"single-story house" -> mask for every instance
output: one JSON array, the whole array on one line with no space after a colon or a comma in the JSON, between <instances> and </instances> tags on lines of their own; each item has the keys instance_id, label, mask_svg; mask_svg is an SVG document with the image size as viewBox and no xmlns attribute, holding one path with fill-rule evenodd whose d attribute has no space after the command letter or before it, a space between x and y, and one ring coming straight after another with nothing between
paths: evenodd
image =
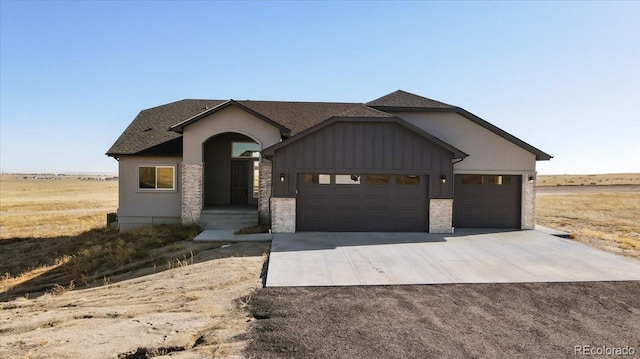
<instances>
[{"instance_id":1,"label":"single-story house","mask_svg":"<svg viewBox=\"0 0 640 359\"><path fill-rule=\"evenodd\" d=\"M535 195L536 161L551 160L551 156L461 108L399 90L366 103L301 102L232 100L182 100L141 111L106 154L119 161L119 196L118 223L121 230L156 223L197 223L205 209L240 206L254 209L261 222L270 224L273 232L322 231L421 231L446 234L456 227L533 229L535 224Z\"/></svg>"}]
</instances>

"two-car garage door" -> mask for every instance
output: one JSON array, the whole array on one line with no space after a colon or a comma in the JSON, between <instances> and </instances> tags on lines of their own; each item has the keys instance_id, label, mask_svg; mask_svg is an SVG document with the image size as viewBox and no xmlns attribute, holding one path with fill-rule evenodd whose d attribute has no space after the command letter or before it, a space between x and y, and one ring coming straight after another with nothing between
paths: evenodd
<instances>
[{"instance_id":1,"label":"two-car garage door","mask_svg":"<svg viewBox=\"0 0 640 359\"><path fill-rule=\"evenodd\" d=\"M409 231L422 232L428 230L428 209L427 176L395 175L304 174L299 174L296 219L296 228L300 231ZM461 228L521 228L521 176L513 175L473 175L455 175L454 191L453 226Z\"/></svg>"},{"instance_id":2,"label":"two-car garage door","mask_svg":"<svg viewBox=\"0 0 640 359\"><path fill-rule=\"evenodd\" d=\"M521 222L521 176L499 175L485 175L467 174L455 176L454 195L454 227L469 228L520 228Z\"/></svg>"},{"instance_id":3,"label":"two-car garage door","mask_svg":"<svg viewBox=\"0 0 640 359\"><path fill-rule=\"evenodd\" d=\"M378 174L361 175L339 174L298 174L298 194L297 199L296 230L301 231L406 231L424 232L428 229L427 198L427 176L411 175L390 175Z\"/></svg>"}]
</instances>

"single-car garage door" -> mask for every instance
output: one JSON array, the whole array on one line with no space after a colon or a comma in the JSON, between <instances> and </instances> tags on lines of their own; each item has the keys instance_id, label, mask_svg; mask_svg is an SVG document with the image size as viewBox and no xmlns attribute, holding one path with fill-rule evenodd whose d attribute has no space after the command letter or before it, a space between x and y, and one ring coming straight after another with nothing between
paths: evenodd
<instances>
[{"instance_id":1,"label":"single-car garage door","mask_svg":"<svg viewBox=\"0 0 640 359\"><path fill-rule=\"evenodd\" d=\"M454 190L454 227L469 228L521 228L521 176L497 175L477 175L456 175Z\"/></svg>"},{"instance_id":2,"label":"single-car garage door","mask_svg":"<svg viewBox=\"0 0 640 359\"><path fill-rule=\"evenodd\" d=\"M427 202L427 177L415 175L374 175L324 174L298 174L298 188L296 222L296 231L413 231L419 232L426 231L428 227Z\"/></svg>"}]
</instances>

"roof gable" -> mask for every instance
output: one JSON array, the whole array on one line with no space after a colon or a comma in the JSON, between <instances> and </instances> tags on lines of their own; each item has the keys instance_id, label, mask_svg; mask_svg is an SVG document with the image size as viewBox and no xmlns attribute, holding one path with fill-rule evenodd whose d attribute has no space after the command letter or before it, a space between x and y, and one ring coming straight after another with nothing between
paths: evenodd
<instances>
[{"instance_id":1,"label":"roof gable","mask_svg":"<svg viewBox=\"0 0 640 359\"><path fill-rule=\"evenodd\" d=\"M266 116L254 110L235 100L228 100L218 105L204 111L183 121L173 125L168 129L171 131L182 133L184 128L210 115L220 111L230 106L234 106L266 122L278 128L282 133L291 131L286 127Z\"/></svg>"},{"instance_id":2,"label":"roof gable","mask_svg":"<svg viewBox=\"0 0 640 359\"><path fill-rule=\"evenodd\" d=\"M375 116L359 116L359 112L368 112L362 104L360 108L351 110L340 116L335 116L323 122L304 131L298 135L292 138L267 148L263 150L263 154L268 157L274 156L276 150L296 142L301 139L337 122L390 122L395 123L419 135L452 153L456 159L467 157L469 155L464 152L400 118L373 109Z\"/></svg>"},{"instance_id":3,"label":"roof gable","mask_svg":"<svg viewBox=\"0 0 640 359\"><path fill-rule=\"evenodd\" d=\"M406 92L399 90L367 103L366 105L382 111L399 112L451 112L456 113L518 146L535 155L537 160L550 160L552 156L512 135L479 117L461 108Z\"/></svg>"}]
</instances>

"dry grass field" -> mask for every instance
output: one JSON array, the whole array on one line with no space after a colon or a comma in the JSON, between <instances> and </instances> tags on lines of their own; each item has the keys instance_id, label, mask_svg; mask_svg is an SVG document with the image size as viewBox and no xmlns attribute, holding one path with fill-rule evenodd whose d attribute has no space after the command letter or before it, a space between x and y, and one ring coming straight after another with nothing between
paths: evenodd
<instances>
[{"instance_id":1,"label":"dry grass field","mask_svg":"<svg viewBox=\"0 0 640 359\"><path fill-rule=\"evenodd\" d=\"M537 187L536 206L536 223L570 232L576 240L608 251L633 257L640 258L640 184L640 174L612 174L610 175L538 176L538 183L548 183L553 187L541 186ZM603 183L616 183L605 187ZM563 183L572 183L564 186Z\"/></svg>"},{"instance_id":2,"label":"dry grass field","mask_svg":"<svg viewBox=\"0 0 640 359\"><path fill-rule=\"evenodd\" d=\"M105 226L107 213L117 211L117 195L118 185L117 181L82 180L72 178L66 178L58 180L32 179L25 179L21 176L15 175L1 175L0 180L0 239L19 237L31 237L44 238L65 235L75 235L90 229Z\"/></svg>"}]
</instances>

